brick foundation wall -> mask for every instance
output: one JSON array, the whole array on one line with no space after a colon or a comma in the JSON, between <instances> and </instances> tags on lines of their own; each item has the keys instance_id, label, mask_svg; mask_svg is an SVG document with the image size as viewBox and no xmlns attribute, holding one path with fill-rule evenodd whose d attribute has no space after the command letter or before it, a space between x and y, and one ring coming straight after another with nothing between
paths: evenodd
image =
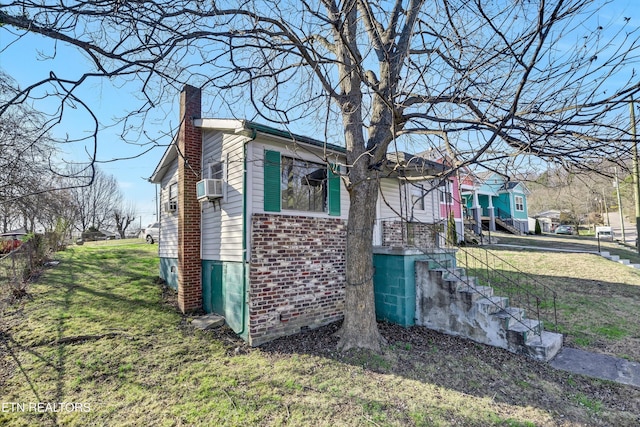
<instances>
[{"instance_id":1,"label":"brick foundation wall","mask_svg":"<svg viewBox=\"0 0 640 427\"><path fill-rule=\"evenodd\" d=\"M437 246L436 242L437 230L438 225L432 224L417 223L394 221L382 221L382 233L383 235L382 246L395 247L403 247L410 246L422 249L435 249Z\"/></svg>"},{"instance_id":2,"label":"brick foundation wall","mask_svg":"<svg viewBox=\"0 0 640 427\"><path fill-rule=\"evenodd\" d=\"M342 319L344 304L346 232L346 221L337 219L258 214L252 217L251 231L252 247L251 254L249 304L249 341L251 345L258 345L281 336L293 334L305 328L314 328Z\"/></svg>"},{"instance_id":3,"label":"brick foundation wall","mask_svg":"<svg viewBox=\"0 0 640 427\"><path fill-rule=\"evenodd\" d=\"M178 158L178 292L178 303L181 310L187 312L198 310L202 308L201 264L200 253L200 218L201 214L200 205L196 197L196 184L200 177L202 150L202 139L201 130L193 126L193 118L200 118L201 112L201 89L186 85L180 95L180 111L181 123L178 138L178 149L181 154Z\"/></svg>"}]
</instances>

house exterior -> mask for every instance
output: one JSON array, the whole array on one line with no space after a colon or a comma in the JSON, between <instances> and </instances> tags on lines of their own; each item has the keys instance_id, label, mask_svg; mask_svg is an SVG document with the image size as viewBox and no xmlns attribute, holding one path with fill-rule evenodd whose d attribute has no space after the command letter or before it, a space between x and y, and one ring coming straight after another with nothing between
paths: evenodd
<instances>
[{"instance_id":1,"label":"house exterior","mask_svg":"<svg viewBox=\"0 0 640 427\"><path fill-rule=\"evenodd\" d=\"M466 209L476 224L486 223L490 231L495 231L499 227L512 233L525 234L529 232L529 223L527 205L527 196L530 192L522 182L512 181L497 173L489 173L476 176L472 179L468 177L463 181L467 183L467 188L463 187L462 194L465 200ZM473 181L475 185L470 185Z\"/></svg>"},{"instance_id":2,"label":"house exterior","mask_svg":"<svg viewBox=\"0 0 640 427\"><path fill-rule=\"evenodd\" d=\"M181 126L177 139L167 150L149 180L161 186L161 208L159 249L161 277L178 291L178 303L183 312L201 310L223 315L231 329L253 345L342 319L344 304L346 232L350 199L340 175L346 171L344 148L245 120L201 118L199 89L187 86L181 94ZM398 279L409 289L414 285L413 261L425 257L424 250L438 252L443 220L439 184L423 177L443 170L443 165L418 156L397 152L381 167L380 194L376 208L377 219L374 234L376 273L376 309L381 318L392 320L399 316L401 324L413 324L413 314L403 306L415 301L415 290L394 294ZM395 270L409 271L400 280Z\"/></svg>"},{"instance_id":3,"label":"house exterior","mask_svg":"<svg viewBox=\"0 0 640 427\"><path fill-rule=\"evenodd\" d=\"M452 217L455 224L456 234L455 239L451 244L456 244L464 240L464 228L463 207L460 182L458 175L454 174L449 177L439 188L439 206L441 218L447 218Z\"/></svg>"},{"instance_id":4,"label":"house exterior","mask_svg":"<svg viewBox=\"0 0 640 427\"><path fill-rule=\"evenodd\" d=\"M533 216L534 220L534 224L536 219L538 220L541 226L541 231L545 233L550 233L554 232L557 226L561 224L560 218L564 211L558 210L548 210L539 213Z\"/></svg>"}]
</instances>

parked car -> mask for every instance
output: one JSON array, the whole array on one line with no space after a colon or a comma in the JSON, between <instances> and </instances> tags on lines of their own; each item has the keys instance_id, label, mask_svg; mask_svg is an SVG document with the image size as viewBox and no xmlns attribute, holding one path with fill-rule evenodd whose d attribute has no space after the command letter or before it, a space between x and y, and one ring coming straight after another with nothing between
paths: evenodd
<instances>
[{"instance_id":1,"label":"parked car","mask_svg":"<svg viewBox=\"0 0 640 427\"><path fill-rule=\"evenodd\" d=\"M570 235L574 234L573 229L573 227L568 225L560 225L556 228L555 233L556 234Z\"/></svg>"},{"instance_id":2,"label":"parked car","mask_svg":"<svg viewBox=\"0 0 640 427\"><path fill-rule=\"evenodd\" d=\"M153 224L150 224L144 231L144 237L147 243L152 244L158 241L159 241L159 223L157 222Z\"/></svg>"}]
</instances>

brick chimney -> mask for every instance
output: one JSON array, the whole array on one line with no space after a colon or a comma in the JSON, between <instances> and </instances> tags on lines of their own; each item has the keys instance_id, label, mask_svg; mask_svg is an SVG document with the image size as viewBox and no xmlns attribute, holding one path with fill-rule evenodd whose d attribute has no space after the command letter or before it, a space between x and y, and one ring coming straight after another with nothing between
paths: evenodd
<instances>
[{"instance_id":1,"label":"brick chimney","mask_svg":"<svg viewBox=\"0 0 640 427\"><path fill-rule=\"evenodd\" d=\"M200 205L196 197L196 184L200 179L202 147L202 135L201 130L193 125L193 118L201 118L201 90L192 86L185 85L180 95L180 116L181 122L178 139L178 243L178 304L183 313L195 311L202 308L201 258L200 260L201 216Z\"/></svg>"}]
</instances>

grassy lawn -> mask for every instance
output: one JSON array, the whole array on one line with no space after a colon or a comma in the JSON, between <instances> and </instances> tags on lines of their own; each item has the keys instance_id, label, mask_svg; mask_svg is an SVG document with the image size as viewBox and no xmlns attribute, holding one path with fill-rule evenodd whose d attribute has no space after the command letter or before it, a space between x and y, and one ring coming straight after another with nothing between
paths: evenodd
<instances>
[{"instance_id":1,"label":"grassy lawn","mask_svg":"<svg viewBox=\"0 0 640 427\"><path fill-rule=\"evenodd\" d=\"M500 244L508 244L530 246L557 249L570 249L578 251L590 251L594 252L601 251L606 251L613 255L618 255L623 259L629 259L631 263L640 264L640 256L636 250L628 245L624 245L605 239L601 239L598 246L598 240L592 236L574 236L549 234L517 236L504 233L493 233L498 239Z\"/></svg>"},{"instance_id":2,"label":"grassy lawn","mask_svg":"<svg viewBox=\"0 0 640 427\"><path fill-rule=\"evenodd\" d=\"M554 370L547 365L499 350L418 328L407 329L381 324L382 331L389 342L382 355L356 351L336 353L335 325L277 341L258 348L248 348L228 330L196 331L189 324L189 319L176 312L169 296L155 281L158 267L157 246L117 241L71 248L59 254L60 265L47 270L29 290L30 296L3 310L0 326L0 426L62 425L155 426L246 426L251 425L286 426L453 426L580 426L584 425L631 426L640 422L640 390ZM627 295L627 306L601 308L606 311L638 310L637 277L622 278L623 269L600 281L604 287L583 288L585 278L567 282L569 273L558 264L556 271L545 266L544 275L569 289L566 313L578 319L562 327L589 330L597 326L590 314L577 315L583 307L593 311L615 294ZM622 334L610 325L579 344L589 349L638 337L637 319L633 328L623 328ZM12 404L75 402L80 409L59 412L11 409ZM513 250L509 255L516 259L523 254ZM604 271L612 264L602 264L596 267ZM554 264L576 263L572 258Z\"/></svg>"},{"instance_id":3,"label":"grassy lawn","mask_svg":"<svg viewBox=\"0 0 640 427\"><path fill-rule=\"evenodd\" d=\"M597 255L574 253L548 252L529 249L523 250L513 250L503 247L495 247L491 250L524 272L534 275L537 279L557 292L559 329L565 336L565 343L572 346L625 358L640 362L640 322L637 315L640 311L640 271L605 259ZM598 243L593 237L577 236L512 236L504 235L499 237L499 242L503 243L534 247L564 248L588 251L598 251ZM600 249L629 260L633 263L640 264L640 257L635 250L609 241L600 241Z\"/></svg>"}]
</instances>

